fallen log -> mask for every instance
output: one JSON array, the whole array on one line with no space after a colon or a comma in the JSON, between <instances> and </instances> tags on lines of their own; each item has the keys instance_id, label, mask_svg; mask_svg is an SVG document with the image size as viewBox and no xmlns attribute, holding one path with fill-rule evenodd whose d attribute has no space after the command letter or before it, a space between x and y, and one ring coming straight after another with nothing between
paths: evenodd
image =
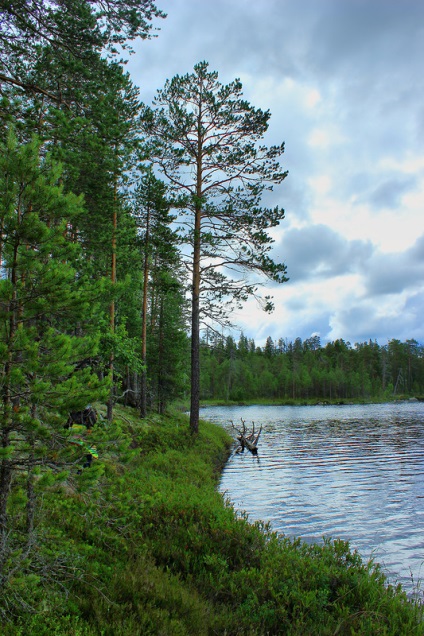
<instances>
[{"instance_id":1,"label":"fallen log","mask_svg":"<svg viewBox=\"0 0 424 636\"><path fill-rule=\"evenodd\" d=\"M233 421L230 421L233 429L238 433L237 438L239 442L239 446L236 450L236 453L243 452L246 447L253 455L257 455L258 452L257 447L259 439L262 429L262 425L261 425L258 433L255 433L255 424L256 423L252 422L252 429L249 433L246 428L246 424L242 417L241 419L243 429L238 428L234 425Z\"/></svg>"}]
</instances>

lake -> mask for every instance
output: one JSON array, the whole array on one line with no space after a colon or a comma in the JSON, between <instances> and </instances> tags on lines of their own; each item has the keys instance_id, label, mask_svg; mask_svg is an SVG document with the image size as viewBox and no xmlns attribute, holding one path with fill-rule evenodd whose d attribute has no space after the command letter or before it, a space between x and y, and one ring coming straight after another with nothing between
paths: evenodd
<instances>
[{"instance_id":1,"label":"lake","mask_svg":"<svg viewBox=\"0 0 424 636\"><path fill-rule=\"evenodd\" d=\"M248 427L254 422L256 428L263 427L256 457L247 452L231 455L222 475L219 489L228 496L236 509L247 512L250 520L268 521L273 529L288 536L300 537L307 542L321 542L324 536L348 540L367 562L371 557L380 564L391 583L401 583L409 593L421 591L420 581L424 576L424 402L404 402L395 404L323 406L250 406L201 408L201 418L223 425L235 438L230 422L241 428L241 417Z\"/></svg>"}]
</instances>

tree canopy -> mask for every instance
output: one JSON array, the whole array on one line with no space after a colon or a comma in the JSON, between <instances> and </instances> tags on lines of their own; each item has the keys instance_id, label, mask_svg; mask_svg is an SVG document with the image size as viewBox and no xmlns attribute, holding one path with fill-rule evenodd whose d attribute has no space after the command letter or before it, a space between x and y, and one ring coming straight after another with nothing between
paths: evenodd
<instances>
[{"instance_id":1,"label":"tree canopy","mask_svg":"<svg viewBox=\"0 0 424 636\"><path fill-rule=\"evenodd\" d=\"M59 103L65 102L63 93L67 87L63 83L63 76L57 72L59 66L65 62L75 76L82 77L96 55L104 52L113 57L119 56L119 49L128 48L130 42L136 38L149 38L152 34L152 18L165 17L152 0L13 0L3 0L0 4L0 81L31 93L43 95ZM44 55L43 78L38 78L35 72L41 54Z\"/></svg>"}]
</instances>

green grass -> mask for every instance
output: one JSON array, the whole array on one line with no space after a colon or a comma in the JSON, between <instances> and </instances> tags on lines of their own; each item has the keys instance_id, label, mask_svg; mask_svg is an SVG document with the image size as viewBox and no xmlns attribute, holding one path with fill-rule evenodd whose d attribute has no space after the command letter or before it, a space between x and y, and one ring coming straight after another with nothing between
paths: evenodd
<instances>
[{"instance_id":1,"label":"green grass","mask_svg":"<svg viewBox=\"0 0 424 636\"><path fill-rule=\"evenodd\" d=\"M100 460L80 474L72 471L62 483L40 488L42 505L38 519L36 549L4 587L0 603L4 636L44 635L103 636L263 635L282 634L291 636L328 635L410 636L424 634L421 607L409 601L401 589L388 586L378 567L365 562L342 541L327 542L324 546L310 546L273 533L263 523L250 523L224 500L216 488L221 468L227 456L231 440L221 428L201 422L199 437L191 437L186 417L175 413L164 418L152 417L142 423L130 410L118 409L115 423L93 432L93 439L100 451Z\"/></svg>"}]
</instances>

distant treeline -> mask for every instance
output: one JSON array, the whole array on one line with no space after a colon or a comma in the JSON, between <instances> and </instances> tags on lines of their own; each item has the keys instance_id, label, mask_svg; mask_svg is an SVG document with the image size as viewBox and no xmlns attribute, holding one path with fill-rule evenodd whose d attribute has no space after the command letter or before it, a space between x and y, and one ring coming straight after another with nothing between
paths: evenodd
<instances>
[{"instance_id":1,"label":"distant treeline","mask_svg":"<svg viewBox=\"0 0 424 636\"><path fill-rule=\"evenodd\" d=\"M394 338L383 346L374 341L352 344L341 339L322 345L317 335L303 341L298 337L293 343L281 338L276 342L269 336L264 347L257 347L253 339L249 339L242 335L237 343L232 336L226 337L208 336L202 342L202 360L201 399L219 399L237 401L256 399L288 400L309 399L341 400L352 399L390 398L397 395L424 395L424 347L414 340L401 341Z\"/></svg>"}]
</instances>

